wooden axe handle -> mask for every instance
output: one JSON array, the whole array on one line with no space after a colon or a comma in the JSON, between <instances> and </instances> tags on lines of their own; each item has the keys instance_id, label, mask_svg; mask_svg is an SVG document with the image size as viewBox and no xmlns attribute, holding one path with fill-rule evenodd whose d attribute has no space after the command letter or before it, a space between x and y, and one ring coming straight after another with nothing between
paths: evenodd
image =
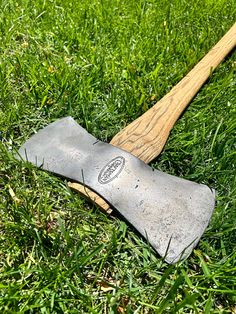
<instances>
[{"instance_id":1,"label":"wooden axe handle","mask_svg":"<svg viewBox=\"0 0 236 314\"><path fill-rule=\"evenodd\" d=\"M236 45L236 22L231 28L221 39L200 61L176 86L152 107L141 116L127 126L114 136L110 143L115 146L119 147L131 153L146 163L148 163L157 157L161 152L166 142L170 132L175 123L193 98L214 70L219 64ZM100 207L107 212L111 211L109 205L93 192L81 185L76 183L69 183L69 186L91 199Z\"/></svg>"},{"instance_id":2,"label":"wooden axe handle","mask_svg":"<svg viewBox=\"0 0 236 314\"><path fill-rule=\"evenodd\" d=\"M127 126L117 134L114 137L110 143L115 146L119 147L131 153L146 163L148 163L159 155L163 148L166 142L170 132L175 123L193 98L208 78L212 72L233 48L236 44L236 22L234 25L224 36L205 56L176 86L151 108L142 115Z\"/></svg>"}]
</instances>

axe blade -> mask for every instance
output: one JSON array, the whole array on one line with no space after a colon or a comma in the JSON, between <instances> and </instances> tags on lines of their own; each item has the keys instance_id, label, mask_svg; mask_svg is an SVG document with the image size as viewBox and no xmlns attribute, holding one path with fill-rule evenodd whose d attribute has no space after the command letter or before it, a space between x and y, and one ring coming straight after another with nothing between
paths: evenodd
<instances>
[{"instance_id":1,"label":"axe blade","mask_svg":"<svg viewBox=\"0 0 236 314\"><path fill-rule=\"evenodd\" d=\"M123 150L98 140L81 127L69 116L52 123L31 137L19 150L19 155L24 159L46 170L81 183L95 191L107 201L146 238L155 250L169 263L174 263L189 256L192 250L197 244L208 224L214 209L215 197L215 192L205 185L196 183L167 174L153 169L137 158Z\"/></svg>"}]
</instances>

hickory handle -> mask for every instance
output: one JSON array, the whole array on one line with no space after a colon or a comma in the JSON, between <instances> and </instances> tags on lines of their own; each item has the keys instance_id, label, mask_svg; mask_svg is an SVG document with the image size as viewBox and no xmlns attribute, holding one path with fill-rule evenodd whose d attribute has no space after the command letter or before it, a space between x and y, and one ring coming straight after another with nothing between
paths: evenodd
<instances>
[{"instance_id":1,"label":"hickory handle","mask_svg":"<svg viewBox=\"0 0 236 314\"><path fill-rule=\"evenodd\" d=\"M140 117L127 126L114 136L110 143L125 150L142 159L146 164L158 156L162 150L173 126L181 114L213 71L226 56L236 45L236 22L225 35L221 39L203 58L176 86L150 109ZM110 213L111 211L110 207L103 199L87 188L77 183L69 183L70 187L82 194L94 202L104 211Z\"/></svg>"},{"instance_id":2,"label":"hickory handle","mask_svg":"<svg viewBox=\"0 0 236 314\"><path fill-rule=\"evenodd\" d=\"M236 22L231 28L221 39L201 60L177 85L151 108L142 115L127 126L116 135L115 135L110 144L119 147L131 153L146 163L148 163L159 155L163 148L168 138L169 134L175 123L193 98L197 93L201 87L210 76L212 72L227 55L236 45Z\"/></svg>"}]
</instances>

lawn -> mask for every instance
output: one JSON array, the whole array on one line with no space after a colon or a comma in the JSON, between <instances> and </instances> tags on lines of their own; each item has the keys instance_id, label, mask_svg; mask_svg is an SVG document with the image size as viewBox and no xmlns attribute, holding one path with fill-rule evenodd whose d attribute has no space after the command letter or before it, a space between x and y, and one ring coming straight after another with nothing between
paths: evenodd
<instances>
[{"instance_id":1,"label":"lawn","mask_svg":"<svg viewBox=\"0 0 236 314\"><path fill-rule=\"evenodd\" d=\"M109 216L69 188L66 180L52 175L14 158L14 153L34 132L59 118L70 115L81 125L97 138L109 142L116 133L147 110L166 94L210 49L236 21L235 0L149 0L83 0L79 1L65 0L1 0L0 21L0 258L0 313L180 313L236 313L236 141L236 55L233 51L209 78L175 126L161 155L151 163L152 167L168 173L211 186L217 190L217 204L210 223L199 244L188 259L170 266L128 225L114 213Z\"/></svg>"}]
</instances>

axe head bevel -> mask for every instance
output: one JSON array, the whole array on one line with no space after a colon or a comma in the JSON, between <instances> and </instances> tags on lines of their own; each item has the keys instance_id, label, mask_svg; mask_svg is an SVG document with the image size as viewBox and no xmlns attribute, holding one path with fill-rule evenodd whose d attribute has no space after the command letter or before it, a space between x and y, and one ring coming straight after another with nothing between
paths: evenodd
<instances>
[{"instance_id":1,"label":"axe head bevel","mask_svg":"<svg viewBox=\"0 0 236 314\"><path fill-rule=\"evenodd\" d=\"M19 155L24 159L43 169L81 183L93 190L100 195L109 203L143 235L157 252L169 263L174 263L187 257L198 242L209 222L214 208L215 198L215 192L205 185L196 183L161 172L153 169L137 158L123 150L98 140L81 127L69 116L52 123L31 137L19 150Z\"/></svg>"}]
</instances>

